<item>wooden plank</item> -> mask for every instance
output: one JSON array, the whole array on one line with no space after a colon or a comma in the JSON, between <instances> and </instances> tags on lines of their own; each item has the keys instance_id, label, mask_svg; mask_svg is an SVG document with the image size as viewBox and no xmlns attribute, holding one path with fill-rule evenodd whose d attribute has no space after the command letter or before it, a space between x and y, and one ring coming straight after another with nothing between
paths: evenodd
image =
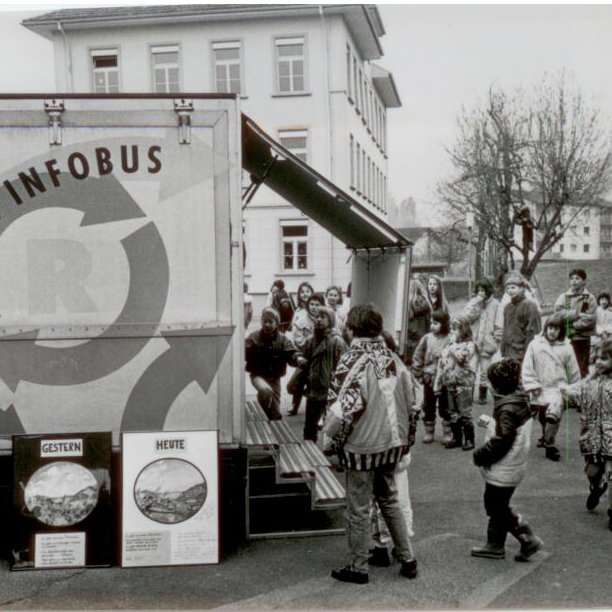
<instances>
[{"instance_id":1,"label":"wooden plank","mask_svg":"<svg viewBox=\"0 0 612 612\"><path fill-rule=\"evenodd\" d=\"M331 463L314 441L310 440L306 440L301 442L301 447L304 452L307 456L311 466L331 467Z\"/></svg>"},{"instance_id":2,"label":"wooden plank","mask_svg":"<svg viewBox=\"0 0 612 612\"><path fill-rule=\"evenodd\" d=\"M314 484L315 487L314 492L313 509L336 508L346 507L346 496L344 487L338 480L333 472L329 467L312 467L315 475Z\"/></svg>"},{"instance_id":3,"label":"wooden plank","mask_svg":"<svg viewBox=\"0 0 612 612\"><path fill-rule=\"evenodd\" d=\"M265 413L259 404L256 400L247 400L245 403L246 421L269 421Z\"/></svg>"},{"instance_id":4,"label":"wooden plank","mask_svg":"<svg viewBox=\"0 0 612 612\"><path fill-rule=\"evenodd\" d=\"M304 452L299 444L281 444L280 451L279 470L281 478L286 478L306 480L312 480L312 466L309 461L308 457Z\"/></svg>"},{"instance_id":5,"label":"wooden plank","mask_svg":"<svg viewBox=\"0 0 612 612\"><path fill-rule=\"evenodd\" d=\"M247 421L246 424L247 434L246 438L247 446L268 447L278 448L279 444L278 440L271 427L269 422L261 421Z\"/></svg>"},{"instance_id":6,"label":"wooden plank","mask_svg":"<svg viewBox=\"0 0 612 612\"><path fill-rule=\"evenodd\" d=\"M278 420L274 421L270 421L270 425L280 444L299 444L300 440L296 436L286 422L282 420Z\"/></svg>"}]
</instances>

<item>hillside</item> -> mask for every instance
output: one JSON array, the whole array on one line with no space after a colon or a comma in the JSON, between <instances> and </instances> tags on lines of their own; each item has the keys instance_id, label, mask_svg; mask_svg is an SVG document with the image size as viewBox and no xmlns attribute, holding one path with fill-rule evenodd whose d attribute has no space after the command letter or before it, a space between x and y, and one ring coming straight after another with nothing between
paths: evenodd
<instances>
[{"instance_id":1,"label":"hillside","mask_svg":"<svg viewBox=\"0 0 612 612\"><path fill-rule=\"evenodd\" d=\"M568 289L568 275L571 268L579 267L586 270L588 277L587 288L595 295L604 290L612 293L612 259L607 260L543 262L538 265L532 283L536 288L543 304L553 304L560 293Z\"/></svg>"}]
</instances>

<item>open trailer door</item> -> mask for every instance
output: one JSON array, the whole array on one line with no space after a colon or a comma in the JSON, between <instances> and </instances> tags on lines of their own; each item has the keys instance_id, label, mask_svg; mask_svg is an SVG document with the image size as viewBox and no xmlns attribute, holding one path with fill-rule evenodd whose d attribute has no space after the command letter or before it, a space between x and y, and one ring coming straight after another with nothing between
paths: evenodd
<instances>
[{"instance_id":1,"label":"open trailer door","mask_svg":"<svg viewBox=\"0 0 612 612\"><path fill-rule=\"evenodd\" d=\"M353 253L353 263L351 297L351 303L373 302L382 311L387 329L395 333L402 351L405 341L406 304L411 258L411 242L368 208L354 199L297 157L268 135L252 119L242 114L243 168L251 174L252 185L246 197L251 198L258 186L264 183L344 243Z\"/></svg>"}]
</instances>

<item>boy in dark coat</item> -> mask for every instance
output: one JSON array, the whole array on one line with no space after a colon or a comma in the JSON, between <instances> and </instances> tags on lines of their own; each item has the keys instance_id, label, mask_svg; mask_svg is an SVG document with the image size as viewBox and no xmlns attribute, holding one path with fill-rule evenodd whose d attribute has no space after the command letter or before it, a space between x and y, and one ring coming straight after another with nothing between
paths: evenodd
<instances>
[{"instance_id":1,"label":"boy in dark coat","mask_svg":"<svg viewBox=\"0 0 612 612\"><path fill-rule=\"evenodd\" d=\"M261 329L254 332L248 336L245 342L246 371L251 375L251 380L257 391L257 400L270 420L278 420L282 418L280 411L280 403L281 393L280 380L286 373L287 364L295 366L305 362L302 357L298 359L296 349L283 333L279 331L280 321L280 316L274 308L267 307L262 311L261 320Z\"/></svg>"},{"instance_id":2,"label":"boy in dark coat","mask_svg":"<svg viewBox=\"0 0 612 612\"><path fill-rule=\"evenodd\" d=\"M526 472L533 418L526 394L517 391L520 380L521 363L513 359L503 359L489 366L487 375L494 392L494 403L493 418L483 418L487 428L485 444L474 451L474 463L480 467L485 482L484 505L489 518L486 545L470 549L472 556L499 559L505 558L505 542L507 533L511 533L520 543L520 551L515 557L515 561L526 561L542 547L542 541L534 535L530 527L510 506L510 499Z\"/></svg>"}]
</instances>

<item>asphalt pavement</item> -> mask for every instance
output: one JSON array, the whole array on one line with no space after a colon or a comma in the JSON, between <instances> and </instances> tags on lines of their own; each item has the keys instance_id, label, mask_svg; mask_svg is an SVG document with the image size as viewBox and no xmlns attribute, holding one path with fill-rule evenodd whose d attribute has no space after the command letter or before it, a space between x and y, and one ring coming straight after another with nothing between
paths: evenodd
<instances>
[{"instance_id":1,"label":"asphalt pavement","mask_svg":"<svg viewBox=\"0 0 612 612\"><path fill-rule=\"evenodd\" d=\"M248 541L218 565L152 568L117 568L10 572L7 562L0 565L0 609L307 609L346 610L568 608L608 608L612 606L612 532L607 529L606 498L593 513L585 509L588 488L577 444L579 415L573 410L566 415L558 439L563 458L557 463L544 458L544 451L535 447L539 425L534 423L529 473L515 494L514 505L546 543L543 550L527 563L517 563L512 559L519 545L509 536L505 560L476 559L469 555L470 547L485 541L486 519L482 502L483 482L469 452L460 449L446 450L440 443L440 424L433 445L422 444L420 427L410 470L410 486L415 518L413 542L420 570L415 581L400 577L398 563L389 568L371 568L369 584L360 586L336 582L329 575L331 569L347 562L345 536L301 537ZM299 416L286 418L297 433L302 431L303 407ZM476 413L492 411L490 406L475 406ZM484 433L477 427L477 443Z\"/></svg>"}]
</instances>

